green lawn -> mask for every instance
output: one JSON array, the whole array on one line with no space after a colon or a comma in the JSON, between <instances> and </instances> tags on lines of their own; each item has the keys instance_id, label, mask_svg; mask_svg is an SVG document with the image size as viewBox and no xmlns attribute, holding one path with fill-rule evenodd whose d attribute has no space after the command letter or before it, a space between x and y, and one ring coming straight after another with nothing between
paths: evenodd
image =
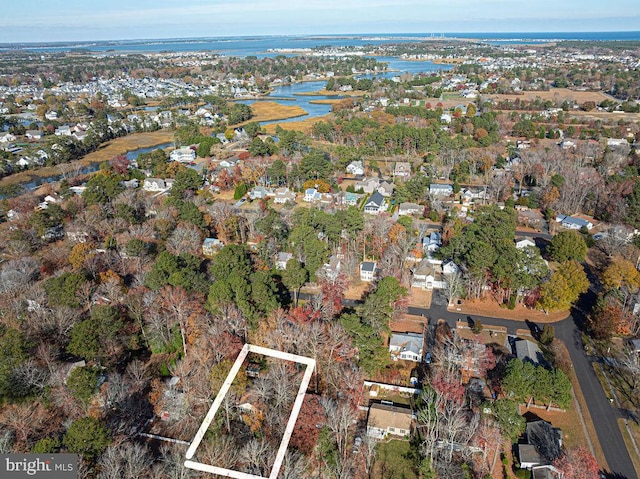
<instances>
[{"instance_id":1,"label":"green lawn","mask_svg":"<svg viewBox=\"0 0 640 479\"><path fill-rule=\"evenodd\" d=\"M408 441L396 440L392 440L388 442L381 442L378 446L375 467L372 477L375 479L417 479L417 476L413 470L413 462L407 457L410 450L410 444Z\"/></svg>"}]
</instances>

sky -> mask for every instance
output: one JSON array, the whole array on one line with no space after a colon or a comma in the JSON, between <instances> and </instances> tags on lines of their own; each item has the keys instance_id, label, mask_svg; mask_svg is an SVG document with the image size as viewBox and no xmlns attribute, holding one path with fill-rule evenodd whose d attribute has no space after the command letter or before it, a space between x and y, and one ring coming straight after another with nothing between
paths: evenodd
<instances>
[{"instance_id":1,"label":"sky","mask_svg":"<svg viewBox=\"0 0 640 479\"><path fill-rule=\"evenodd\" d=\"M516 32L631 31L640 31L640 11L637 0L339 0L42 0L36 1L0 0L0 43L175 38L263 35L283 35L367 33Z\"/></svg>"}]
</instances>

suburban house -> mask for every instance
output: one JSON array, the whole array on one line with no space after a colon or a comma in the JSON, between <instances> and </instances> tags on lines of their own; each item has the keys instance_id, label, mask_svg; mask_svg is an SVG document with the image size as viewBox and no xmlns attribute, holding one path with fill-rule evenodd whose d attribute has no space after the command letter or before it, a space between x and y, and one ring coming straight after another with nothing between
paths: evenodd
<instances>
[{"instance_id":1,"label":"suburban house","mask_svg":"<svg viewBox=\"0 0 640 479\"><path fill-rule=\"evenodd\" d=\"M435 276L435 270L433 265L427 260L423 258L413 270L412 280L411 285L412 287L421 288L429 290L432 290L434 286Z\"/></svg>"},{"instance_id":2,"label":"suburban house","mask_svg":"<svg viewBox=\"0 0 640 479\"><path fill-rule=\"evenodd\" d=\"M513 350L517 358L524 362L530 362L535 365L545 365L546 363L543 353L537 344L531 341L523 339L516 339L513 343Z\"/></svg>"},{"instance_id":3,"label":"suburban house","mask_svg":"<svg viewBox=\"0 0 640 479\"><path fill-rule=\"evenodd\" d=\"M252 189L249 193L249 198L252 200L259 199L263 199L269 196L273 195L273 190L267 188L263 186L256 186L252 188Z\"/></svg>"},{"instance_id":4,"label":"suburban house","mask_svg":"<svg viewBox=\"0 0 640 479\"><path fill-rule=\"evenodd\" d=\"M395 361L399 359L417 362L421 362L423 358L423 351L424 339L423 334L415 333L392 333L389 345L389 350L391 354L391 358Z\"/></svg>"},{"instance_id":5,"label":"suburban house","mask_svg":"<svg viewBox=\"0 0 640 479\"><path fill-rule=\"evenodd\" d=\"M526 423L525 443L518 445L518 455L521 468L530 470L537 466L544 466L551 465L558 458L562 456L562 431L543 420L538 420Z\"/></svg>"},{"instance_id":6,"label":"suburban house","mask_svg":"<svg viewBox=\"0 0 640 479\"><path fill-rule=\"evenodd\" d=\"M435 196L451 196L453 193L453 186L449 184L431 184L429 187L429 194Z\"/></svg>"},{"instance_id":7,"label":"suburban house","mask_svg":"<svg viewBox=\"0 0 640 479\"><path fill-rule=\"evenodd\" d=\"M71 136L72 132L69 126L70 125L63 125L55 129L54 134L57 136Z\"/></svg>"},{"instance_id":8,"label":"suburban house","mask_svg":"<svg viewBox=\"0 0 640 479\"><path fill-rule=\"evenodd\" d=\"M321 193L319 192L314 188L308 188L305 190L305 194L303 200L306 202L315 202L319 201L322 197Z\"/></svg>"},{"instance_id":9,"label":"suburban house","mask_svg":"<svg viewBox=\"0 0 640 479\"><path fill-rule=\"evenodd\" d=\"M274 193L274 204L285 204L289 202L295 203L296 197L296 193L290 191L287 187L282 187L276 189Z\"/></svg>"},{"instance_id":10,"label":"suburban house","mask_svg":"<svg viewBox=\"0 0 640 479\"><path fill-rule=\"evenodd\" d=\"M364 207L364 212L370 214L376 215L387 210L388 206L384 198L381 193L375 192L367 201Z\"/></svg>"},{"instance_id":11,"label":"suburban house","mask_svg":"<svg viewBox=\"0 0 640 479\"><path fill-rule=\"evenodd\" d=\"M195 151L189 147L182 147L175 150L170 153L170 161L176 161L182 163L190 163L194 161L196 156Z\"/></svg>"},{"instance_id":12,"label":"suburban house","mask_svg":"<svg viewBox=\"0 0 640 479\"><path fill-rule=\"evenodd\" d=\"M455 274L460 272L460 268L451 260L447 260L442 263L442 273L445 275L450 275Z\"/></svg>"},{"instance_id":13,"label":"suburban house","mask_svg":"<svg viewBox=\"0 0 640 479\"><path fill-rule=\"evenodd\" d=\"M559 214L556 218L556 222L561 223L561 226L568 229L578 230L584 227L588 230L591 230L594 226L591 222L581 218L564 215Z\"/></svg>"},{"instance_id":14,"label":"suburban house","mask_svg":"<svg viewBox=\"0 0 640 479\"><path fill-rule=\"evenodd\" d=\"M10 133L2 133L4 134L0 134L0 143L8 143L12 141L15 141L16 138L15 135L14 135Z\"/></svg>"},{"instance_id":15,"label":"suburban house","mask_svg":"<svg viewBox=\"0 0 640 479\"><path fill-rule=\"evenodd\" d=\"M393 193L394 189L394 184L387 181L384 181L379 184L377 190L382 196L386 197L390 197Z\"/></svg>"},{"instance_id":16,"label":"suburban house","mask_svg":"<svg viewBox=\"0 0 640 479\"><path fill-rule=\"evenodd\" d=\"M363 195L346 191L341 191L335 195L336 204L340 205L351 206L357 206L359 202Z\"/></svg>"},{"instance_id":17,"label":"suburban house","mask_svg":"<svg viewBox=\"0 0 640 479\"><path fill-rule=\"evenodd\" d=\"M393 175L394 177L405 178L409 178L411 174L411 164L408 162L397 162L395 165Z\"/></svg>"},{"instance_id":18,"label":"suburban house","mask_svg":"<svg viewBox=\"0 0 640 479\"><path fill-rule=\"evenodd\" d=\"M278 270L285 270L288 261L293 258L292 254L288 252L278 252L276 256L275 267Z\"/></svg>"},{"instance_id":19,"label":"suburban house","mask_svg":"<svg viewBox=\"0 0 640 479\"><path fill-rule=\"evenodd\" d=\"M204 256L213 256L221 250L224 246L224 243L220 240L216 238L205 238L203 242L202 248L202 252Z\"/></svg>"},{"instance_id":20,"label":"suburban house","mask_svg":"<svg viewBox=\"0 0 640 479\"><path fill-rule=\"evenodd\" d=\"M17 161L16 161L15 165L20 167L25 168L29 167L32 163L33 161L30 157L26 156L23 157L22 157Z\"/></svg>"},{"instance_id":21,"label":"suburban house","mask_svg":"<svg viewBox=\"0 0 640 479\"><path fill-rule=\"evenodd\" d=\"M366 194L372 194L377 189L380 184L379 178L367 178L360 181L355 182L354 187L355 191L361 190Z\"/></svg>"},{"instance_id":22,"label":"suburban house","mask_svg":"<svg viewBox=\"0 0 640 479\"><path fill-rule=\"evenodd\" d=\"M151 192L158 192L163 191L167 189L167 185L164 179L158 178L145 178L142 188L143 190Z\"/></svg>"},{"instance_id":23,"label":"suburban house","mask_svg":"<svg viewBox=\"0 0 640 479\"><path fill-rule=\"evenodd\" d=\"M398 215L402 216L405 215L410 215L419 214L424 208L415 203L406 202L400 204L398 211Z\"/></svg>"},{"instance_id":24,"label":"suburban house","mask_svg":"<svg viewBox=\"0 0 640 479\"><path fill-rule=\"evenodd\" d=\"M361 281L369 282L373 281L375 277L375 273L376 263L374 262L362 262L360 265L360 277Z\"/></svg>"},{"instance_id":25,"label":"suburban house","mask_svg":"<svg viewBox=\"0 0 640 479\"><path fill-rule=\"evenodd\" d=\"M428 252L434 252L439 249L442 243L442 235L438 232L434 231L428 236L423 237L422 246L423 244L423 251Z\"/></svg>"},{"instance_id":26,"label":"suburban house","mask_svg":"<svg viewBox=\"0 0 640 479\"><path fill-rule=\"evenodd\" d=\"M486 190L483 188L466 188L462 191L461 198L464 203L470 203L476 200L481 199L485 199L486 195Z\"/></svg>"},{"instance_id":27,"label":"suburban house","mask_svg":"<svg viewBox=\"0 0 640 479\"><path fill-rule=\"evenodd\" d=\"M375 404L370 406L367 422L367 435L376 439L382 439L389 435L404 437L410 435L412 421L413 417L410 409L383 404Z\"/></svg>"},{"instance_id":28,"label":"suburban house","mask_svg":"<svg viewBox=\"0 0 640 479\"><path fill-rule=\"evenodd\" d=\"M231 168L237 165L238 162L231 159L226 160L226 159L220 161L219 166L223 168Z\"/></svg>"},{"instance_id":29,"label":"suburban house","mask_svg":"<svg viewBox=\"0 0 640 479\"><path fill-rule=\"evenodd\" d=\"M336 255L332 255L329 259L329 261L322 266L322 270L327 278L331 281L335 281L337 278L341 270L341 261Z\"/></svg>"},{"instance_id":30,"label":"suburban house","mask_svg":"<svg viewBox=\"0 0 640 479\"><path fill-rule=\"evenodd\" d=\"M30 140L38 140L42 138L42 132L39 130L27 130L25 133L26 138Z\"/></svg>"},{"instance_id":31,"label":"suburban house","mask_svg":"<svg viewBox=\"0 0 640 479\"><path fill-rule=\"evenodd\" d=\"M536 246L535 242L528 238L522 238L524 239L517 240L515 244L516 248L519 249L523 249L529 247L536 247Z\"/></svg>"},{"instance_id":32,"label":"suburban house","mask_svg":"<svg viewBox=\"0 0 640 479\"><path fill-rule=\"evenodd\" d=\"M359 176L364 175L364 167L362 161L352 161L346 168L346 173L351 175L354 176Z\"/></svg>"}]
</instances>

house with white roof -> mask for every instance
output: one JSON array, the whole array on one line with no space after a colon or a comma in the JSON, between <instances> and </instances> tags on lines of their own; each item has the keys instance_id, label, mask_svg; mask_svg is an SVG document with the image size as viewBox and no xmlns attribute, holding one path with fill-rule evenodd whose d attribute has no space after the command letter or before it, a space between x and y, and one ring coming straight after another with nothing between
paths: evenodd
<instances>
[{"instance_id":1,"label":"house with white roof","mask_svg":"<svg viewBox=\"0 0 640 479\"><path fill-rule=\"evenodd\" d=\"M363 162L361 161L352 161L346 168L346 173L355 176L359 176L364 175L364 169Z\"/></svg>"},{"instance_id":2,"label":"house with white roof","mask_svg":"<svg viewBox=\"0 0 640 479\"><path fill-rule=\"evenodd\" d=\"M170 161L176 161L182 163L190 163L194 161L196 156L195 151L189 147L182 147L175 150L170 153Z\"/></svg>"},{"instance_id":3,"label":"house with white roof","mask_svg":"<svg viewBox=\"0 0 640 479\"><path fill-rule=\"evenodd\" d=\"M423 211L423 207L415 203L406 202L400 204L398 211L399 216L409 215L413 215L421 213Z\"/></svg>"},{"instance_id":4,"label":"house with white roof","mask_svg":"<svg viewBox=\"0 0 640 479\"><path fill-rule=\"evenodd\" d=\"M276 189L274 193L274 203L277 204L295 203L296 197L296 193L291 191L287 187L282 187Z\"/></svg>"},{"instance_id":5,"label":"house with white roof","mask_svg":"<svg viewBox=\"0 0 640 479\"><path fill-rule=\"evenodd\" d=\"M8 143L16 140L16 136L8 132L5 133L1 133L0 136L0 143Z\"/></svg>"},{"instance_id":6,"label":"house with white roof","mask_svg":"<svg viewBox=\"0 0 640 479\"><path fill-rule=\"evenodd\" d=\"M293 258L293 254L288 252L278 252L276 256L275 264L275 268L278 270L285 270L288 261Z\"/></svg>"},{"instance_id":7,"label":"house with white roof","mask_svg":"<svg viewBox=\"0 0 640 479\"><path fill-rule=\"evenodd\" d=\"M453 193L453 186L449 184L440 184L432 183L429 187L429 194L435 196L451 196Z\"/></svg>"},{"instance_id":8,"label":"house with white roof","mask_svg":"<svg viewBox=\"0 0 640 479\"><path fill-rule=\"evenodd\" d=\"M451 260L447 260L442 263L442 273L445 275L449 275L456 274L460 272L460 268Z\"/></svg>"},{"instance_id":9,"label":"house with white roof","mask_svg":"<svg viewBox=\"0 0 640 479\"><path fill-rule=\"evenodd\" d=\"M516 248L518 249L522 249L533 246L534 247L536 246L535 242L528 238L522 238L524 239L517 240L515 244Z\"/></svg>"},{"instance_id":10,"label":"house with white roof","mask_svg":"<svg viewBox=\"0 0 640 479\"><path fill-rule=\"evenodd\" d=\"M30 140L38 140L42 138L42 132L39 130L27 130L25 133L26 138Z\"/></svg>"},{"instance_id":11,"label":"house with white roof","mask_svg":"<svg viewBox=\"0 0 640 479\"><path fill-rule=\"evenodd\" d=\"M395 165L393 175L394 177L405 178L409 178L411 175L411 164L408 162L397 162Z\"/></svg>"},{"instance_id":12,"label":"house with white roof","mask_svg":"<svg viewBox=\"0 0 640 479\"><path fill-rule=\"evenodd\" d=\"M142 189L149 192L155 192L166 191L167 187L165 180L160 178L146 178L143 184Z\"/></svg>"}]
</instances>

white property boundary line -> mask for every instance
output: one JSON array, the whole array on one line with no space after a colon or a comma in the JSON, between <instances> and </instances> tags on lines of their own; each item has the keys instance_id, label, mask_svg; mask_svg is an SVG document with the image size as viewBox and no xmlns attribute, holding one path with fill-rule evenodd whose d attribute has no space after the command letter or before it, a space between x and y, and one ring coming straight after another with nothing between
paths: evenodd
<instances>
[{"instance_id":1,"label":"white property boundary line","mask_svg":"<svg viewBox=\"0 0 640 479\"><path fill-rule=\"evenodd\" d=\"M316 364L314 359L249 344L245 344L239 354L214 401L186 453L185 467L204 472L209 472L222 476L240 479L277 479L288 445L291 436ZM195 453L208 429L249 352L307 365L306 369L295 400L291 414L286 426L282 440L279 447L273 467L268 478L263 477L197 462L191 460Z\"/></svg>"}]
</instances>

